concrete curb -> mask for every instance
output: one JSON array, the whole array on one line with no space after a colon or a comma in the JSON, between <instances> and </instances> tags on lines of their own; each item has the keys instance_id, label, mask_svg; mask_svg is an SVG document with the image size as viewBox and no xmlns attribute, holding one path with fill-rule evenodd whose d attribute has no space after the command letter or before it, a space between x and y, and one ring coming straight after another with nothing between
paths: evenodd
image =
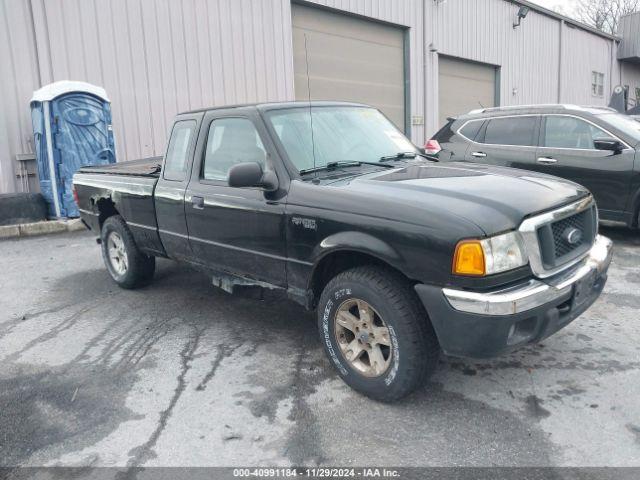
<instances>
[{"instance_id":1,"label":"concrete curb","mask_svg":"<svg viewBox=\"0 0 640 480\"><path fill-rule=\"evenodd\" d=\"M79 218L70 220L56 220L22 224L16 225L0 226L0 239L6 239L19 237L32 236L56 233L79 231L86 228Z\"/></svg>"}]
</instances>

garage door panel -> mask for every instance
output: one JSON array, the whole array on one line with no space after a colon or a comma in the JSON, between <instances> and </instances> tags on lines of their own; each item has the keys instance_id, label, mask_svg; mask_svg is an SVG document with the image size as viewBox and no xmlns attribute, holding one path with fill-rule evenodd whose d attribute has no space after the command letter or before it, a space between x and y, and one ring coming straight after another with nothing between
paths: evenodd
<instances>
[{"instance_id":1,"label":"garage door panel","mask_svg":"<svg viewBox=\"0 0 640 480\"><path fill-rule=\"evenodd\" d=\"M439 116L440 126L445 125L447 117L459 115L478 108L495 106L496 78L496 70L494 66L445 57L439 57Z\"/></svg>"},{"instance_id":2,"label":"garage door panel","mask_svg":"<svg viewBox=\"0 0 640 480\"><path fill-rule=\"evenodd\" d=\"M474 63L462 60L443 58L441 58L439 63L440 73L449 76L455 76L465 78L476 79L481 81L485 81L493 83L495 79L495 68L492 66Z\"/></svg>"},{"instance_id":3,"label":"garage door panel","mask_svg":"<svg viewBox=\"0 0 640 480\"><path fill-rule=\"evenodd\" d=\"M322 57L315 56L310 62L309 73L311 77L326 79L327 81L338 80L342 80L367 85L371 88L376 88L380 86L393 87L398 93L398 98L403 95L404 88L403 83L403 78L399 76L391 69L378 69L373 65L365 63L356 64L326 56ZM306 77L305 57L299 57L294 60L294 65L297 65L296 73Z\"/></svg>"},{"instance_id":4,"label":"garage door panel","mask_svg":"<svg viewBox=\"0 0 640 480\"><path fill-rule=\"evenodd\" d=\"M328 45L335 42L319 42L315 36L312 44L308 41L308 52L310 72L323 72L323 76L328 77L357 78L364 79L375 79L374 83L384 83L402 85L403 81L403 70L402 51L397 49L373 48L369 45L362 47L363 53L359 53L349 45ZM306 70L304 50L294 55L294 65L297 71ZM377 50L377 54L374 58L369 54L373 50ZM343 53L348 50L347 56Z\"/></svg>"},{"instance_id":5,"label":"garage door panel","mask_svg":"<svg viewBox=\"0 0 640 480\"><path fill-rule=\"evenodd\" d=\"M403 43L402 37L398 37L396 28L391 27L368 21L344 14L335 13L316 8L298 5L293 5L292 10L294 27L299 26L311 32L320 32L331 33L337 36L349 37L387 45L394 45L402 47Z\"/></svg>"},{"instance_id":6,"label":"garage door panel","mask_svg":"<svg viewBox=\"0 0 640 480\"><path fill-rule=\"evenodd\" d=\"M362 82L350 80L342 80L313 76L309 77L311 88L312 98L318 100L335 100L336 91L339 91L341 96L347 96L350 101L362 103L370 103L371 99L368 89L372 86L372 82ZM398 107L394 102L398 96L403 93L401 88L394 86L379 84L374 86L376 90L376 102L378 106L388 108L400 108L400 112L405 110L401 107ZM302 91L306 91L307 76L303 75L295 75L296 87L302 88ZM303 96L301 99L305 101L308 97Z\"/></svg>"},{"instance_id":7,"label":"garage door panel","mask_svg":"<svg viewBox=\"0 0 640 480\"><path fill-rule=\"evenodd\" d=\"M305 53L305 33L307 37L308 66L312 100L341 100L370 104L382 110L399 128L404 128L405 109L404 60L404 33L402 29L341 14L293 4L293 32L295 85L296 99L305 101L308 97L307 84L307 65Z\"/></svg>"}]
</instances>

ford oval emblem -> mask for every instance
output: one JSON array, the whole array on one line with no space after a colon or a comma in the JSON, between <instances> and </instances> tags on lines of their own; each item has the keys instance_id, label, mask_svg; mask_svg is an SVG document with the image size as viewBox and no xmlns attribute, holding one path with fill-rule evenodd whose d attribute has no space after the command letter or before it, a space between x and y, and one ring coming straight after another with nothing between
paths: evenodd
<instances>
[{"instance_id":1,"label":"ford oval emblem","mask_svg":"<svg viewBox=\"0 0 640 480\"><path fill-rule=\"evenodd\" d=\"M563 237L568 244L572 245L576 245L580 243L583 235L581 230L572 227L568 227L563 233Z\"/></svg>"}]
</instances>

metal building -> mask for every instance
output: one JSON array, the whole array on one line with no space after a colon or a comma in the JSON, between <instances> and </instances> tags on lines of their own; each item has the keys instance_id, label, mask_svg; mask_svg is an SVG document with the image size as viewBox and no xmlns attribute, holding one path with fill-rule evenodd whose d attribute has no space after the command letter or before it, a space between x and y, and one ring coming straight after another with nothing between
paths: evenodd
<instances>
[{"instance_id":1,"label":"metal building","mask_svg":"<svg viewBox=\"0 0 640 480\"><path fill-rule=\"evenodd\" d=\"M620 37L608 35L524 1L508 0L99 0L0 0L0 193L31 189L24 164L33 150L28 104L33 91L53 81L78 80L103 86L111 97L118 161L162 154L169 124L176 112L207 106L235 103L300 99L314 98L362 101L378 106L419 144L441 126L445 117L480 106L563 102L605 105L615 84L629 85L632 98L640 87L640 54L636 38L640 38L640 22L633 17L623 19ZM514 28L520 6L530 7L528 15Z\"/></svg>"}]
</instances>

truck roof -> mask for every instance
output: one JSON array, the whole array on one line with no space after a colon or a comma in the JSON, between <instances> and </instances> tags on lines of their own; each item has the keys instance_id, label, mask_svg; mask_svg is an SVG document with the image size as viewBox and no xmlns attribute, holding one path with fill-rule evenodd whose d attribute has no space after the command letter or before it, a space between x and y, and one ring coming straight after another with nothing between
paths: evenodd
<instances>
[{"instance_id":1,"label":"truck roof","mask_svg":"<svg viewBox=\"0 0 640 480\"><path fill-rule=\"evenodd\" d=\"M292 101L288 102L274 102L252 103L215 106L191 110L189 111L181 112L177 115L198 113L216 110L242 108L249 108L253 107L263 111L279 109L309 107L310 105L313 107L340 106L348 106L371 107L371 106L359 103L339 101Z\"/></svg>"}]
</instances>

